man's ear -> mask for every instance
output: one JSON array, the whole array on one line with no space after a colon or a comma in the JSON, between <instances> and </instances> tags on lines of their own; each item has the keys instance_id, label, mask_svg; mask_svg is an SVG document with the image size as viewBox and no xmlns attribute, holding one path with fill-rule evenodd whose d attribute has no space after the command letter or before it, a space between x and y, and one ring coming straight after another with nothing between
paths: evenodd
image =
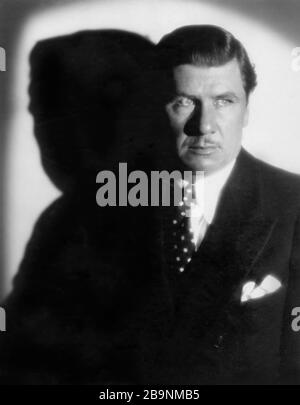
<instances>
[{"instance_id":1,"label":"man's ear","mask_svg":"<svg viewBox=\"0 0 300 405\"><path fill-rule=\"evenodd\" d=\"M243 127L246 127L248 125L249 115L249 100L248 100L244 116L243 123Z\"/></svg>"}]
</instances>

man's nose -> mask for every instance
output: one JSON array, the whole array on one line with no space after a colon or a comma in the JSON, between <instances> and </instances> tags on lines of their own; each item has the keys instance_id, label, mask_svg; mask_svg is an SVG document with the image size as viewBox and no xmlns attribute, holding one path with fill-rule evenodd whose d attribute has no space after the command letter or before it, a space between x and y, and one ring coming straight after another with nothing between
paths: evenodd
<instances>
[{"instance_id":1,"label":"man's nose","mask_svg":"<svg viewBox=\"0 0 300 405\"><path fill-rule=\"evenodd\" d=\"M184 133L189 136L202 136L214 133L215 131L215 118L214 113L210 107L200 104L195 106L195 108L192 114L187 121L184 127Z\"/></svg>"}]
</instances>

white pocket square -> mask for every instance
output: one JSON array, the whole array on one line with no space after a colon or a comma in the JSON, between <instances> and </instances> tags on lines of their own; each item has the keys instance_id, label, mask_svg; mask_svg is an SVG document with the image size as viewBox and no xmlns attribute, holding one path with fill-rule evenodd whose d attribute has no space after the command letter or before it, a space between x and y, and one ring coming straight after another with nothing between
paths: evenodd
<instances>
[{"instance_id":1,"label":"white pocket square","mask_svg":"<svg viewBox=\"0 0 300 405\"><path fill-rule=\"evenodd\" d=\"M248 281L250 282L245 283L242 289L241 300L241 302L245 302L252 299L257 299L274 292L280 288L282 284L281 283L276 277L269 275L264 278L262 282L258 285L253 281Z\"/></svg>"}]
</instances>

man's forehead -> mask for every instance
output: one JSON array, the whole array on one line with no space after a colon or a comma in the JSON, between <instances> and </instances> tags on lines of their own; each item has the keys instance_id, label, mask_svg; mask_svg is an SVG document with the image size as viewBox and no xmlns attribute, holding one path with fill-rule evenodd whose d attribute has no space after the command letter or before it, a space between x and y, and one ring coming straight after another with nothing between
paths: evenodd
<instances>
[{"instance_id":1,"label":"man's forehead","mask_svg":"<svg viewBox=\"0 0 300 405\"><path fill-rule=\"evenodd\" d=\"M177 92L195 92L210 89L217 91L229 91L234 90L239 91L243 91L243 83L239 65L236 59L234 59L221 66L213 66L211 67L199 65L185 64L175 67L173 71Z\"/></svg>"}]
</instances>

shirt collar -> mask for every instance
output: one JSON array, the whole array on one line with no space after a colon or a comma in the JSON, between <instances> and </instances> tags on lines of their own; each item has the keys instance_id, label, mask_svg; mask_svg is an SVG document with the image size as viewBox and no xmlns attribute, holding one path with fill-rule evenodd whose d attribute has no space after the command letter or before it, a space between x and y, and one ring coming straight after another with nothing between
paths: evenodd
<instances>
[{"instance_id":1,"label":"shirt collar","mask_svg":"<svg viewBox=\"0 0 300 405\"><path fill-rule=\"evenodd\" d=\"M196 197L191 207L193 216L193 212L195 216L204 215L205 219L209 224L212 222L217 206L220 196L221 192L227 181L231 173L236 162L236 159L234 159L221 169L216 172L209 175L205 175L197 180L195 184ZM180 185L182 187L188 187L189 183L185 180L181 180Z\"/></svg>"},{"instance_id":2,"label":"shirt collar","mask_svg":"<svg viewBox=\"0 0 300 405\"><path fill-rule=\"evenodd\" d=\"M236 159L234 159L221 169L213 174L206 176L204 174L204 215L207 222L211 223L213 219L221 193L231 173L236 162ZM199 196L197 196L197 185L196 187L196 200L198 201Z\"/></svg>"}]
</instances>

